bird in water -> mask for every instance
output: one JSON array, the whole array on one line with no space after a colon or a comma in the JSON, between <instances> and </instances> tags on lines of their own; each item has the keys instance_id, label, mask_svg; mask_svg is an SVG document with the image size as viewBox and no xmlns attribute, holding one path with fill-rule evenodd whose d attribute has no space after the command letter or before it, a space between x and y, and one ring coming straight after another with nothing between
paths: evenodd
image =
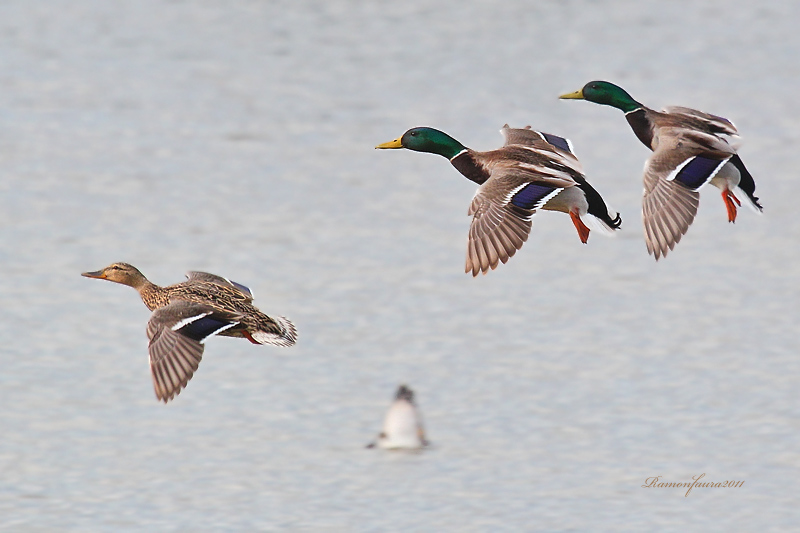
<instances>
[{"instance_id":1,"label":"bird in water","mask_svg":"<svg viewBox=\"0 0 800 533\"><path fill-rule=\"evenodd\" d=\"M414 392L405 385L401 385L396 392L395 399L391 405L385 417L382 431L379 435L376 442L369 444L368 448L378 447L388 449L417 449L430 445L426 439L421 417L415 402Z\"/></svg>"},{"instance_id":2,"label":"bird in water","mask_svg":"<svg viewBox=\"0 0 800 533\"><path fill-rule=\"evenodd\" d=\"M405 132L400 138L378 145L377 149L405 149L436 154L447 158L462 175L479 185L468 212L473 218L469 232L465 272L472 272L473 276L496 268L500 262L505 263L520 249L530 233L532 216L539 210L559 211L569 214L582 243L587 242L591 228L610 235L621 226L620 215L609 208L601 196L586 180L581 165L575 156L570 141L564 138L526 128L518 129L506 125L500 130L506 141L500 149L484 152L471 150L444 132L428 127L416 127Z\"/></svg>"},{"instance_id":3,"label":"bird in water","mask_svg":"<svg viewBox=\"0 0 800 533\"><path fill-rule=\"evenodd\" d=\"M173 399L187 384L198 367L204 350L204 340L213 335L247 338L251 343L290 346L296 343L296 327L284 317L270 317L260 311L252 304L253 294L247 287L219 276L203 272L188 272L187 281L164 287L153 284L136 268L126 263L114 263L101 270L81 274L86 277L107 280L132 287L137 290L144 304L153 312L146 329L149 342L150 366L156 397L165 403Z\"/></svg>"},{"instance_id":4,"label":"bird in water","mask_svg":"<svg viewBox=\"0 0 800 533\"><path fill-rule=\"evenodd\" d=\"M699 202L699 189L708 182L719 188L726 207L729 222L736 222L738 206L744 202L760 214L762 208L755 194L755 181L737 153L739 138L737 128L727 119L685 107L666 107L660 113L636 101L622 88L606 81L592 81L576 92L561 95L560 99L581 99L621 109L638 140L653 151L644 168L644 191L642 215L648 252L657 260L675 247L694 220Z\"/></svg>"}]
</instances>

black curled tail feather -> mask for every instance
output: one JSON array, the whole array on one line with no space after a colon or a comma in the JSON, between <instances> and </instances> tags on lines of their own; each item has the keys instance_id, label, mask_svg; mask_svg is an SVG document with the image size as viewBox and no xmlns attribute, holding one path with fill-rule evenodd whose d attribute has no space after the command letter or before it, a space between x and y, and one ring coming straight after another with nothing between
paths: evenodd
<instances>
[{"instance_id":1,"label":"black curled tail feather","mask_svg":"<svg viewBox=\"0 0 800 533\"><path fill-rule=\"evenodd\" d=\"M617 212L615 218L611 220L611 222L610 227L611 227L616 230L620 228L622 223L621 215Z\"/></svg>"},{"instance_id":2,"label":"black curled tail feather","mask_svg":"<svg viewBox=\"0 0 800 533\"><path fill-rule=\"evenodd\" d=\"M608 207L600 194L582 177L574 177L578 183L578 187L584 192L588 205L588 213L599 219L610 228L614 230L621 228L622 220L620 214L616 213L614 218L611 217Z\"/></svg>"},{"instance_id":3,"label":"black curled tail feather","mask_svg":"<svg viewBox=\"0 0 800 533\"><path fill-rule=\"evenodd\" d=\"M750 200L759 210L763 210L763 208L754 194L755 190L755 183L753 178L738 155L737 153L730 158L730 162L736 167L740 174L740 180L738 187L747 195Z\"/></svg>"}]
</instances>

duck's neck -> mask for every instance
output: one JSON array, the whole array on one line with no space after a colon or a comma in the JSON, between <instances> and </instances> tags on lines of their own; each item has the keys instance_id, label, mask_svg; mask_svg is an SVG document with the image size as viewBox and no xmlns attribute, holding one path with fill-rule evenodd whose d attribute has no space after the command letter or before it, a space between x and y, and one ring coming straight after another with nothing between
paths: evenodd
<instances>
[{"instance_id":1,"label":"duck's neck","mask_svg":"<svg viewBox=\"0 0 800 533\"><path fill-rule=\"evenodd\" d=\"M623 98L615 99L612 103L606 104L618 108L626 114L636 110L644 108L643 104L636 101L632 98L628 96L627 98Z\"/></svg>"},{"instance_id":2,"label":"duck's neck","mask_svg":"<svg viewBox=\"0 0 800 533\"><path fill-rule=\"evenodd\" d=\"M451 160L461 153L468 150L466 147L457 140L441 131L428 129L428 134L424 140L411 143L408 148L414 150L437 154Z\"/></svg>"},{"instance_id":3,"label":"duck's neck","mask_svg":"<svg viewBox=\"0 0 800 533\"><path fill-rule=\"evenodd\" d=\"M625 91L621 87L611 86L611 90L599 95L589 96L589 100L603 105L607 105L619 109L625 113L629 113L645 106L634 99Z\"/></svg>"},{"instance_id":4,"label":"duck's neck","mask_svg":"<svg viewBox=\"0 0 800 533\"><path fill-rule=\"evenodd\" d=\"M463 175L470 180L480 185L486 182L490 176L489 172L479 160L476 152L464 148L463 150L450 159L452 165Z\"/></svg>"},{"instance_id":5,"label":"duck's neck","mask_svg":"<svg viewBox=\"0 0 800 533\"><path fill-rule=\"evenodd\" d=\"M645 107L642 106L632 111L626 112L625 117L633 131L641 142L650 149L653 150L654 124Z\"/></svg>"},{"instance_id":6,"label":"duck's neck","mask_svg":"<svg viewBox=\"0 0 800 533\"><path fill-rule=\"evenodd\" d=\"M154 284L148 280L144 279L145 280L134 287L139 293L142 300L147 307L152 311L168 304L169 299L165 289L159 286Z\"/></svg>"},{"instance_id":7,"label":"duck's neck","mask_svg":"<svg viewBox=\"0 0 800 533\"><path fill-rule=\"evenodd\" d=\"M648 110L645 106L634 99L624 90L616 86L612 86L613 90L603 95L603 98L596 97L592 97L591 101L604 105L612 106L624 112L627 120L637 137L643 144L652 149L653 131L653 124L649 115Z\"/></svg>"}]
</instances>

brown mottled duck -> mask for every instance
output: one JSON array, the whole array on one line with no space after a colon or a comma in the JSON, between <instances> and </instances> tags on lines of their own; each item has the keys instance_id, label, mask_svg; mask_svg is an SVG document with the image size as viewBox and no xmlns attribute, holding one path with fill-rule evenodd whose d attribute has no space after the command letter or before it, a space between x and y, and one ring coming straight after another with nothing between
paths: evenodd
<instances>
[{"instance_id":1,"label":"brown mottled duck","mask_svg":"<svg viewBox=\"0 0 800 533\"><path fill-rule=\"evenodd\" d=\"M290 346L296 343L296 327L284 317L270 317L260 311L252 304L253 294L247 287L217 275L201 272L188 272L187 281L164 287L153 284L136 268L126 263L115 263L99 271L82 273L86 277L103 279L130 286L138 291L144 304L153 312L146 329L149 342L150 366L156 397L165 403L173 399L187 384L198 367L204 350L204 340L213 335L247 338L251 343Z\"/></svg>"}]
</instances>

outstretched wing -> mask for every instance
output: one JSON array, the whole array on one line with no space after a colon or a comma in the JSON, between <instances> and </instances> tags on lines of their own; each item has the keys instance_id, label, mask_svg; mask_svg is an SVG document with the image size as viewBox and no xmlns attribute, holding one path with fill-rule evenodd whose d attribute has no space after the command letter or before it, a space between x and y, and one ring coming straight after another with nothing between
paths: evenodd
<instances>
[{"instance_id":1,"label":"outstretched wing","mask_svg":"<svg viewBox=\"0 0 800 533\"><path fill-rule=\"evenodd\" d=\"M698 189L711 180L735 153L723 134L695 124L690 127L675 121L674 114L664 120L674 122L659 128L657 148L647 162L644 170L643 221L648 252L658 259L672 250L686 232L696 216L699 199ZM668 108L694 112L693 116L683 113L700 121L701 116L713 117L687 108ZM717 117L720 130L727 124L735 133L735 128L724 119Z\"/></svg>"},{"instance_id":2,"label":"outstretched wing","mask_svg":"<svg viewBox=\"0 0 800 533\"><path fill-rule=\"evenodd\" d=\"M147 334L149 341L150 366L157 398L166 403L181 391L192 377L199 365L204 349L203 341L209 337L237 325L240 317L230 313L221 312L207 305L179 300L173 300L170 304L153 312L147 326Z\"/></svg>"},{"instance_id":3,"label":"outstretched wing","mask_svg":"<svg viewBox=\"0 0 800 533\"><path fill-rule=\"evenodd\" d=\"M486 273L490 270L497 267L499 262L506 263L522 246L527 239L531 228L531 218L533 211L501 204L484 197L476 196L473 200L469 213L474 216L469 232L465 271L475 276L480 272Z\"/></svg>"},{"instance_id":4,"label":"outstretched wing","mask_svg":"<svg viewBox=\"0 0 800 533\"><path fill-rule=\"evenodd\" d=\"M505 263L519 250L527 239L530 232L532 215L565 188L575 186L575 181L560 175L556 178L543 172L533 172L534 165L528 165L523 170L518 163L494 172L488 181L478 189L468 212L473 218L469 232L465 271L476 276L480 272L486 273L490 270L496 268L500 262ZM539 165L539 170L546 171L547 165Z\"/></svg>"},{"instance_id":5,"label":"outstretched wing","mask_svg":"<svg viewBox=\"0 0 800 533\"><path fill-rule=\"evenodd\" d=\"M696 216L699 199L699 193L673 180L668 180L648 172L646 167L644 179L644 190L642 215L645 232L645 238L648 251L657 260L672 250L686 232Z\"/></svg>"}]
</instances>

